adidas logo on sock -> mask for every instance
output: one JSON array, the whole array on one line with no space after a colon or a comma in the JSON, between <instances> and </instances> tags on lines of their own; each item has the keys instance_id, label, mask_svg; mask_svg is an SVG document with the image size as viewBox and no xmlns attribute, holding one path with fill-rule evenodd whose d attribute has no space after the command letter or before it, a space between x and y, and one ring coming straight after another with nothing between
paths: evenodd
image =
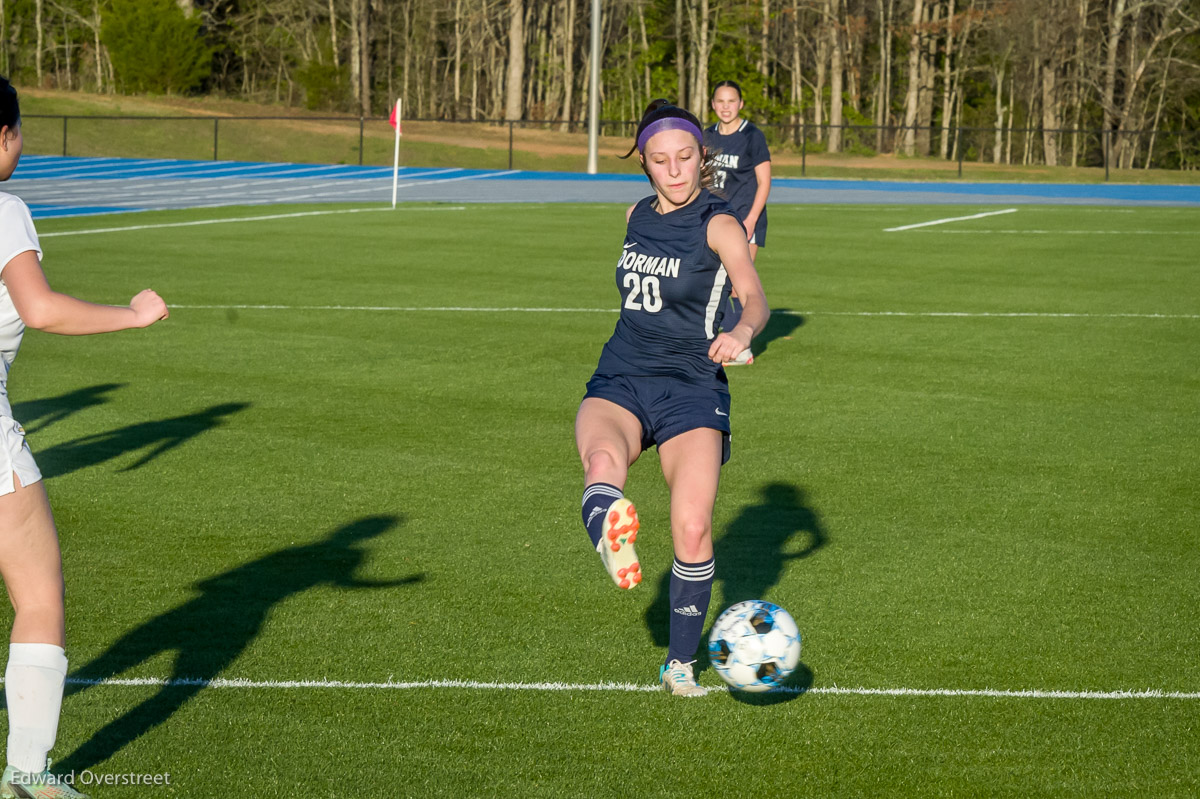
<instances>
[{"instance_id":1,"label":"adidas logo on sock","mask_svg":"<svg viewBox=\"0 0 1200 799\"><path fill-rule=\"evenodd\" d=\"M698 616L702 615L693 603L693 605L673 609L673 612L686 616Z\"/></svg>"},{"instance_id":2,"label":"adidas logo on sock","mask_svg":"<svg viewBox=\"0 0 1200 799\"><path fill-rule=\"evenodd\" d=\"M586 526L590 526L595 517L599 514L603 513L605 509L598 506L594 506L592 510L591 510L587 519Z\"/></svg>"}]
</instances>

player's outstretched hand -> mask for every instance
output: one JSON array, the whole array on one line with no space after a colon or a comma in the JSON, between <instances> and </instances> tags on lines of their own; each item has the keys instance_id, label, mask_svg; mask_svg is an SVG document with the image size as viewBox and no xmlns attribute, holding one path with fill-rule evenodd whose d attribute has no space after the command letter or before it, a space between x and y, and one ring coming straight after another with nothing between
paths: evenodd
<instances>
[{"instance_id":1,"label":"player's outstretched hand","mask_svg":"<svg viewBox=\"0 0 1200 799\"><path fill-rule=\"evenodd\" d=\"M733 360L750 346L750 337L742 332L742 326L738 325L732 332L722 332L717 335L710 346L708 356L713 362L721 364L729 362Z\"/></svg>"},{"instance_id":2,"label":"player's outstretched hand","mask_svg":"<svg viewBox=\"0 0 1200 799\"><path fill-rule=\"evenodd\" d=\"M144 328L169 317L169 311L165 302L154 290L146 289L134 296L130 303L130 307L135 313L136 327Z\"/></svg>"}]
</instances>

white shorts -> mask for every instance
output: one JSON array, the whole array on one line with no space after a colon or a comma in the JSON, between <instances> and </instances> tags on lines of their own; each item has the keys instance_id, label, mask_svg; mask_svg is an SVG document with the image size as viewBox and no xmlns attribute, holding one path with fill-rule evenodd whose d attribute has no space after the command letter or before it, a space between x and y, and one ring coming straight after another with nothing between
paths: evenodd
<instances>
[{"instance_id":1,"label":"white shorts","mask_svg":"<svg viewBox=\"0 0 1200 799\"><path fill-rule=\"evenodd\" d=\"M14 472L23 487L43 479L26 441L24 430L16 420L10 417L0 415L0 496L12 493L16 490L13 480Z\"/></svg>"}]
</instances>

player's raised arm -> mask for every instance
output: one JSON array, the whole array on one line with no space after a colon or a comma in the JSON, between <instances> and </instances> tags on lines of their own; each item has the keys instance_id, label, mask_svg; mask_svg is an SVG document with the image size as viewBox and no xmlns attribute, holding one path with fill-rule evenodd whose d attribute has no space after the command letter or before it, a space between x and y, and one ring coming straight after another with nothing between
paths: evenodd
<instances>
[{"instance_id":1,"label":"player's raised arm","mask_svg":"<svg viewBox=\"0 0 1200 799\"><path fill-rule=\"evenodd\" d=\"M27 326L43 331L64 335L83 335L118 331L133 328L143 328L168 317L169 312L165 303L154 291L147 289L136 295L127 306L113 306L90 303L53 290L48 284L35 251L27 250L13 257L3 268L0 274L19 316Z\"/></svg>"},{"instance_id":2,"label":"player's raised arm","mask_svg":"<svg viewBox=\"0 0 1200 799\"><path fill-rule=\"evenodd\" d=\"M771 181L771 164L769 160L758 164L754 168L757 184L751 209L743 223L748 240L755 237L756 228L759 220L765 208L770 193Z\"/></svg>"},{"instance_id":3,"label":"player's raised arm","mask_svg":"<svg viewBox=\"0 0 1200 799\"><path fill-rule=\"evenodd\" d=\"M764 291L751 257L743 227L731 216L725 214L714 217L709 223L707 231L708 245L719 255L733 286L743 305L742 317L731 330L719 333L713 340L708 355L716 363L728 362L750 347L752 339L765 328L770 314Z\"/></svg>"}]
</instances>

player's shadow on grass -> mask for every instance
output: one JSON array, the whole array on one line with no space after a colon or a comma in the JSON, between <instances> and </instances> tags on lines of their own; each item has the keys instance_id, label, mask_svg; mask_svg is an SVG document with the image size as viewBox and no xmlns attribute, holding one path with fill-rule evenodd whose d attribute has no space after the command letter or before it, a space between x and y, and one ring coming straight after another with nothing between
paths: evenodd
<instances>
[{"instance_id":1,"label":"player's shadow on grass","mask_svg":"<svg viewBox=\"0 0 1200 799\"><path fill-rule=\"evenodd\" d=\"M250 407L249 403L236 402L216 405L202 411L161 420L137 423L106 432L85 436L53 446L39 452L38 463L45 478L57 477L111 460L127 453L148 449L139 459L120 470L127 471L139 468L159 456L210 430L225 424L225 417Z\"/></svg>"},{"instance_id":2,"label":"player's shadow on grass","mask_svg":"<svg viewBox=\"0 0 1200 799\"><path fill-rule=\"evenodd\" d=\"M827 535L816 511L808 506L803 488L782 482L774 482L759 488L759 501L744 508L729 525L723 535L714 541L714 547L722 608L743 600L764 599L769 590L779 582L788 563L808 558L825 546Z\"/></svg>"},{"instance_id":3,"label":"player's shadow on grass","mask_svg":"<svg viewBox=\"0 0 1200 799\"><path fill-rule=\"evenodd\" d=\"M272 608L288 598L320 586L349 589L384 589L415 584L424 580L424 573L393 580L365 580L355 575L368 556L363 544L402 523L400 516L369 516L341 527L317 543L288 547L197 583L200 595L128 632L68 678L66 694L76 694L165 652L177 653L172 674L156 693L108 724L55 766L67 772L92 768L169 719L180 707L218 676L254 642Z\"/></svg>"},{"instance_id":4,"label":"player's shadow on grass","mask_svg":"<svg viewBox=\"0 0 1200 799\"><path fill-rule=\"evenodd\" d=\"M774 482L760 488L759 501L744 508L714 543L716 578L710 610L718 612L737 602L752 599L766 599L768 591L780 581L788 563L808 558L825 546L827 535L816 511L807 505L803 489L790 483ZM661 578L656 597L646 612L646 622L656 645L665 648L669 644L670 604L670 569ZM796 698L812 685L812 673L802 662L787 680L788 692L756 696L734 692L739 700L754 704L775 703ZM695 665L698 674L709 666L706 631Z\"/></svg>"},{"instance_id":5,"label":"player's shadow on grass","mask_svg":"<svg viewBox=\"0 0 1200 799\"><path fill-rule=\"evenodd\" d=\"M106 383L79 389L58 396L20 402L13 405L13 417L21 422L27 434L33 434L86 409L105 404L110 401L105 395L125 385L120 383Z\"/></svg>"},{"instance_id":6,"label":"player's shadow on grass","mask_svg":"<svg viewBox=\"0 0 1200 799\"><path fill-rule=\"evenodd\" d=\"M804 325L805 319L801 314L786 308L780 308L771 310L771 315L765 328L754 340L753 351L757 357L766 352L771 343L777 340L789 338L795 330Z\"/></svg>"}]
</instances>

